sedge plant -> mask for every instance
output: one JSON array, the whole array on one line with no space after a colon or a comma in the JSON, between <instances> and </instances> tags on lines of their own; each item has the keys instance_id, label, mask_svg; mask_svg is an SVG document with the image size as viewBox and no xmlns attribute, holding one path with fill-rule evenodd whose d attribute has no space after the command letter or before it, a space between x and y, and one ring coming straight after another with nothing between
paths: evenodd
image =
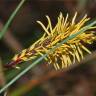
<instances>
[{"instance_id":1,"label":"sedge plant","mask_svg":"<svg viewBox=\"0 0 96 96\"><path fill-rule=\"evenodd\" d=\"M38 57L39 54L41 56L37 59L31 64L21 72L14 78L9 82L2 88L0 89L0 93L1 93L5 90L21 77L23 75L27 72L32 68L38 64L41 60L45 59L45 63L46 61L48 65L49 64L53 65L56 70L58 70L62 69L67 68L73 64L77 61L80 62L84 57L84 51L87 53L91 54L91 51L84 45L87 44L92 44L92 43L96 38L96 37L94 33L96 32L92 30L96 28L96 26L94 26L96 23L96 21L94 21L86 26L84 25L91 19L87 17L87 15L84 16L81 20L77 22L76 19L77 15L77 11L71 20L69 20L69 16L68 13L64 19L64 17L62 13L61 12L57 19L57 23L53 26L49 16L46 16L48 23L46 27L41 21L37 21L41 26L43 28L44 32L43 36L28 48L23 50L18 54L15 55L9 63L4 66L7 68L18 68L19 64L26 61L33 60ZM0 37L1 38L4 34L11 22L8 22L4 28ZM15 15L14 14L13 17L9 20L12 21ZM15 14L18 12L16 10L16 12ZM24 1L26 0L21 0ZM21 4L23 4L22 2Z\"/></svg>"}]
</instances>

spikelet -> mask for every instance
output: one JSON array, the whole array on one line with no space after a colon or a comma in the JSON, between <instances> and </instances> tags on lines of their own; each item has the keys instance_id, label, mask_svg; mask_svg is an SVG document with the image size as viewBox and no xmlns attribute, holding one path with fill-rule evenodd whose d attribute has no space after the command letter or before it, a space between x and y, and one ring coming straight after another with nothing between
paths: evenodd
<instances>
[{"instance_id":1,"label":"spikelet","mask_svg":"<svg viewBox=\"0 0 96 96\"><path fill-rule=\"evenodd\" d=\"M44 25L41 21L37 21L37 23L39 23L44 30L45 32L43 36L31 46L27 49L24 49L21 53L14 56L11 63L8 64L10 65L6 65L10 67L11 65L13 66L19 63L30 60L35 58L39 55L43 56L42 55L47 53L51 48L57 44L59 44L61 41L74 34L81 30L84 26L85 23L91 19L86 17L88 16L86 14L80 21L76 23L75 21L77 16L77 12L76 12L73 18L69 23L68 19L69 15L67 13L66 18L64 18L62 13L61 12L58 18L57 25L56 23L55 27L52 27L51 21L49 17L50 16L46 16L48 23L47 27L45 26ZM63 44L59 47L53 52L49 53L49 55L45 58L44 58L47 63L48 61L48 64L52 64L55 68L56 69L65 68L69 66L75 62L77 60L79 63L80 61L80 60L84 58L84 51L90 54L91 53L84 45L85 43L90 44L96 39L96 36L94 35L94 31L90 31L90 29L95 29L95 27L90 27L87 31L79 35Z\"/></svg>"}]
</instances>

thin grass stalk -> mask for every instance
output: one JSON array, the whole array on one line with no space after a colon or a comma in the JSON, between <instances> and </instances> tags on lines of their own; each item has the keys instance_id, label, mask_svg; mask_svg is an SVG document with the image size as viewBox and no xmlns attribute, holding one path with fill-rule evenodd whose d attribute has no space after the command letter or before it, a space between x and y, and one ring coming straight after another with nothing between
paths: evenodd
<instances>
[{"instance_id":1,"label":"thin grass stalk","mask_svg":"<svg viewBox=\"0 0 96 96\"><path fill-rule=\"evenodd\" d=\"M91 27L96 24L96 20L94 21L81 29L80 31L70 36L61 42L51 49L45 54L36 60L25 69L19 74L8 83L2 88L1 87L0 93L1 93L7 89L9 87L15 82L22 76L27 72L41 61L47 56L48 56L49 53L55 51L55 49L59 47L63 44L67 42L69 40L74 38L80 34L86 31L86 29L87 31L89 27Z\"/></svg>"},{"instance_id":2,"label":"thin grass stalk","mask_svg":"<svg viewBox=\"0 0 96 96\"><path fill-rule=\"evenodd\" d=\"M21 0L21 1L17 7L16 8L11 15L3 28L0 33L0 39L2 39L2 38L6 32L9 26L16 15L17 13L20 9L26 0Z\"/></svg>"}]
</instances>

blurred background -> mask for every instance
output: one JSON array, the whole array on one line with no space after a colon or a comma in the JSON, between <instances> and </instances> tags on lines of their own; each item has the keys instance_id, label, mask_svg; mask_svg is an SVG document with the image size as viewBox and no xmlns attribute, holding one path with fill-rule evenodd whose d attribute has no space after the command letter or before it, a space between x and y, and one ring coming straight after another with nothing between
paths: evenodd
<instances>
[{"instance_id":1,"label":"blurred background","mask_svg":"<svg viewBox=\"0 0 96 96\"><path fill-rule=\"evenodd\" d=\"M38 39L42 36L43 32L43 31L39 24L36 23L37 19L38 20L42 21L46 26L47 22L45 15L49 15L52 21L53 25L57 22L57 18L60 12L62 12L65 17L68 12L71 18L77 10L78 14L78 19L82 18L87 12L88 16L92 18L92 20L96 19L96 11L95 13L96 7L96 0L26 0L25 4L22 7L17 14L3 38L0 42L0 87L4 86L4 84L8 82L20 72L26 68L31 62L27 62L21 65L21 69L19 70L13 69L5 71L4 70L3 65L10 61L13 56L17 53L21 51L22 49L27 48ZM7 94L7 96L96 96L96 60L95 56L96 52L95 53L96 46L96 42L92 42L94 43L91 45L85 45L94 53L90 56L87 56L87 59L76 67L73 67L67 70L57 71L55 71L52 67L42 63L30 70L28 73L23 76L17 81L6 91L8 93L4 93L0 94L0 96L3 96L3 94ZM11 14L14 10L21 0L0 0L0 30L1 30Z\"/></svg>"}]
</instances>

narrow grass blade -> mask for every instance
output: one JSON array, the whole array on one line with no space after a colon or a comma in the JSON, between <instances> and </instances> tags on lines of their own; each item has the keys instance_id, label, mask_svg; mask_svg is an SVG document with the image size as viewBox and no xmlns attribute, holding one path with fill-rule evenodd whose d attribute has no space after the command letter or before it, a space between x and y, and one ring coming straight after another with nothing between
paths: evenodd
<instances>
[{"instance_id":1,"label":"narrow grass blade","mask_svg":"<svg viewBox=\"0 0 96 96\"><path fill-rule=\"evenodd\" d=\"M25 69L14 78L2 88L1 87L0 93L1 93L5 90L15 82L22 76L32 68L36 65L47 56L48 56L49 53L55 51L55 49L59 47L63 44L67 42L69 40L75 38L75 37L89 29L89 27L90 27L96 24L96 21L93 22L88 25L84 27L78 32L70 36L64 40L60 43L56 45L56 46L49 50L49 52L39 58L31 64Z\"/></svg>"},{"instance_id":2,"label":"narrow grass blade","mask_svg":"<svg viewBox=\"0 0 96 96\"><path fill-rule=\"evenodd\" d=\"M9 18L4 27L1 31L0 34L0 39L2 39L2 38L6 32L9 26L16 15L19 10L22 6L26 0L21 0L21 1L17 7L13 12L12 14Z\"/></svg>"}]
</instances>

